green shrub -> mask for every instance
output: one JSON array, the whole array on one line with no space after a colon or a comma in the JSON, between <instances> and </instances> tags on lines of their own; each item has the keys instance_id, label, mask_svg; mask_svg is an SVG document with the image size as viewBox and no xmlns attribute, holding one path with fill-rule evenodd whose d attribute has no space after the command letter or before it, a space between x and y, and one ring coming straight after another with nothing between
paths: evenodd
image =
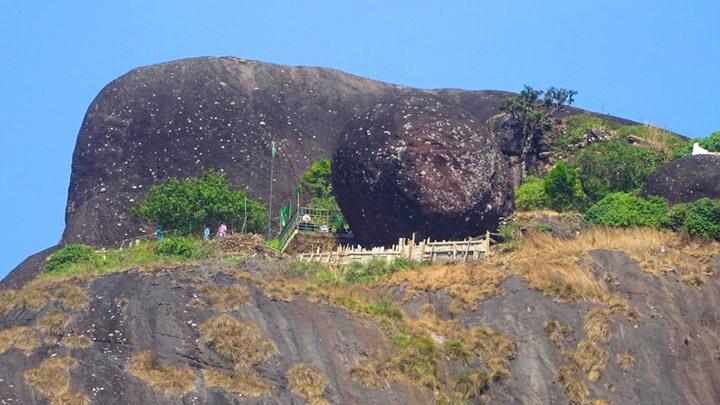
<instances>
[{"instance_id":1,"label":"green shrub","mask_svg":"<svg viewBox=\"0 0 720 405\"><path fill-rule=\"evenodd\" d=\"M548 172L543 181L544 190L550 207L560 212L575 209L582 210L585 203L585 198L580 180L577 171L563 162L561 162Z\"/></svg>"},{"instance_id":2,"label":"green shrub","mask_svg":"<svg viewBox=\"0 0 720 405\"><path fill-rule=\"evenodd\" d=\"M151 188L147 197L134 208L134 214L141 218L161 226L166 229L174 230L182 234L187 234L202 229L206 226L215 227L224 222L237 230L241 228L245 217L245 210L247 201L247 222L245 226L245 231L257 233L262 233L265 229L267 218L267 212L265 207L261 202L246 198L246 194L241 191L232 191L228 182L223 176L215 172L209 171L198 177L186 179L180 179L174 178L164 183L155 185Z\"/></svg>"},{"instance_id":3,"label":"green shrub","mask_svg":"<svg viewBox=\"0 0 720 405\"><path fill-rule=\"evenodd\" d=\"M374 281L380 278L385 277L397 271L411 267L415 264L407 259L399 258L389 262L382 258L372 258L368 263L354 262L350 263L344 266L342 270L342 276L344 281L350 283L365 283Z\"/></svg>"},{"instance_id":4,"label":"green shrub","mask_svg":"<svg viewBox=\"0 0 720 405\"><path fill-rule=\"evenodd\" d=\"M70 244L55 252L48 258L44 268L44 272L51 273L61 271L73 265L97 265L100 261L100 259L93 247L81 244Z\"/></svg>"},{"instance_id":5,"label":"green shrub","mask_svg":"<svg viewBox=\"0 0 720 405\"><path fill-rule=\"evenodd\" d=\"M566 121L567 127L566 133L554 140L552 146L557 149L561 149L573 144L575 144L582 140L585 135L591 130L596 129L603 129L610 130L618 127L618 125L612 122L590 114L582 114L569 117Z\"/></svg>"},{"instance_id":6,"label":"green shrub","mask_svg":"<svg viewBox=\"0 0 720 405\"><path fill-rule=\"evenodd\" d=\"M706 138L700 140L700 146L712 152L720 152L720 131L715 131Z\"/></svg>"},{"instance_id":7,"label":"green shrub","mask_svg":"<svg viewBox=\"0 0 720 405\"><path fill-rule=\"evenodd\" d=\"M173 237L160 241L156 242L156 251L158 255L185 259L200 259L208 257L211 253L209 243L188 237Z\"/></svg>"},{"instance_id":8,"label":"green shrub","mask_svg":"<svg viewBox=\"0 0 720 405\"><path fill-rule=\"evenodd\" d=\"M640 226L661 227L669 224L670 220L668 213L668 204L664 199L657 197L651 197L647 199L643 199L634 195L622 192L609 194L589 208L585 216L586 220L590 223L618 227L631 227Z\"/></svg>"},{"instance_id":9,"label":"green shrub","mask_svg":"<svg viewBox=\"0 0 720 405\"><path fill-rule=\"evenodd\" d=\"M690 235L716 239L720 240L720 203L715 202L708 198L703 198L691 203L679 204L673 207L671 218L671 223L674 229L686 231Z\"/></svg>"},{"instance_id":10,"label":"green shrub","mask_svg":"<svg viewBox=\"0 0 720 405\"><path fill-rule=\"evenodd\" d=\"M445 352L448 358L455 360L461 360L465 365L469 364L472 358L472 355L466 344L461 340L455 339L451 339L446 342L445 347Z\"/></svg>"},{"instance_id":11,"label":"green shrub","mask_svg":"<svg viewBox=\"0 0 720 405\"><path fill-rule=\"evenodd\" d=\"M340 211L340 210L333 192L332 183L332 173L330 160L326 159L322 159L314 162L301 177L300 183L306 193L309 193L310 199L309 203L307 204L309 208L329 210L332 211ZM345 224L344 216L340 215L339 217L332 220L332 225L335 230L344 228Z\"/></svg>"},{"instance_id":12,"label":"green shrub","mask_svg":"<svg viewBox=\"0 0 720 405\"><path fill-rule=\"evenodd\" d=\"M649 149L636 147L626 141L620 140L612 140L594 144L578 152L571 161L572 165L579 170L579 179L585 194L593 202L598 201L608 194L614 192L629 192L640 188L651 174L663 160L661 155Z\"/></svg>"},{"instance_id":13,"label":"green shrub","mask_svg":"<svg viewBox=\"0 0 720 405\"><path fill-rule=\"evenodd\" d=\"M392 363L396 365L403 374L412 380L424 384L428 384L436 380L436 370L435 365L436 351L434 343L429 337L398 333L391 338L397 345L397 350L392 358Z\"/></svg>"},{"instance_id":14,"label":"green shrub","mask_svg":"<svg viewBox=\"0 0 720 405\"><path fill-rule=\"evenodd\" d=\"M527 176L524 183L515 189L515 208L521 211L526 211L538 209L549 206L548 198L545 192L544 183L542 179L534 176Z\"/></svg>"},{"instance_id":15,"label":"green shrub","mask_svg":"<svg viewBox=\"0 0 720 405\"><path fill-rule=\"evenodd\" d=\"M392 306L391 302L386 298L382 298L374 303L369 305L365 308L365 312L377 316L381 316L395 320L402 320L404 316L401 310Z\"/></svg>"}]
</instances>

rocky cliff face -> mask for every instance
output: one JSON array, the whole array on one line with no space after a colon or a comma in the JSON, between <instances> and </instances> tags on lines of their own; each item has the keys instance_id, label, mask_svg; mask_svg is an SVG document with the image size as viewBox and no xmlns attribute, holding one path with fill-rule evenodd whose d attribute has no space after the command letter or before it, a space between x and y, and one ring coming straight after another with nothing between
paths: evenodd
<instances>
[{"instance_id":1,"label":"rocky cliff face","mask_svg":"<svg viewBox=\"0 0 720 405\"><path fill-rule=\"evenodd\" d=\"M51 403L134 404L284 404L319 403L344 404L433 404L433 390L403 374L415 372L417 351L399 351L392 339L393 319L362 311L363 294L371 294L402 311L402 321L417 333L429 333L434 345L432 368L440 391L450 395L476 389L466 403L567 404L571 395L581 395L583 402L601 398L612 404L708 404L720 401L719 319L720 289L716 278L701 276L701 289L681 281L672 272L658 277L645 272L623 252L594 250L587 257L592 279L606 280L609 293L630 305L631 319L589 301L559 303L551 296L530 288L523 278L513 275L516 263L511 259L495 270L492 265L476 264L414 270L371 286L308 288L316 283L283 275L281 262L250 260L231 266L211 262L173 268L124 271L99 277L44 280L10 298L3 296L0 319L0 398L6 403L39 404ZM312 367L326 384L311 401L293 386L290 371L299 365ZM381 384L371 385L354 371L378 353L401 356L387 363L389 373L379 369ZM477 332L481 339L465 345L469 358L456 357L446 344L450 339L471 339ZM468 388L461 384L469 370L491 370L490 379ZM242 368L243 378L233 379L239 368L227 353L255 358ZM144 363L136 361L140 353L150 353L153 360ZM224 335L233 322L243 326L234 334ZM225 321L215 330L207 330L219 317ZM583 365L566 374L573 360ZM413 277L430 275L428 279L412 281Z\"/></svg>"}]
</instances>

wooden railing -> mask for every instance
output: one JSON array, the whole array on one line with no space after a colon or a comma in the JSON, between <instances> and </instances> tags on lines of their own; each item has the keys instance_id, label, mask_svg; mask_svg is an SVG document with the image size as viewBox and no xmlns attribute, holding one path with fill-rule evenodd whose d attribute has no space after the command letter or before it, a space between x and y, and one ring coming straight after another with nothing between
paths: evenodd
<instances>
[{"instance_id":1,"label":"wooden railing","mask_svg":"<svg viewBox=\"0 0 720 405\"><path fill-rule=\"evenodd\" d=\"M436 241L424 240L416 244L414 237L410 239L400 238L398 243L390 248L380 247L369 249L364 249L359 246L355 247L351 246L339 247L336 251L328 252L315 252L298 254L298 257L301 261L342 264L356 261L361 262L367 262L373 259L383 259L389 261L399 258L405 258L409 260L421 262L452 261L450 262L463 261L461 262L480 260L490 255L490 245L491 241L490 234L486 232L485 238L471 238L460 241Z\"/></svg>"}]
</instances>

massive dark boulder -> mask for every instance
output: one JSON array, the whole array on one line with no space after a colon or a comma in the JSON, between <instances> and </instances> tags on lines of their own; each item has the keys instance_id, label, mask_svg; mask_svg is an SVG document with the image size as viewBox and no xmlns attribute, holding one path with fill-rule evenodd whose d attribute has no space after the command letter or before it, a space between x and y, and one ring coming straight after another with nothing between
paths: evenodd
<instances>
[{"instance_id":1,"label":"massive dark boulder","mask_svg":"<svg viewBox=\"0 0 720 405\"><path fill-rule=\"evenodd\" d=\"M269 194L270 162L270 141L275 139L281 154L276 158L274 187L276 206L290 198L299 177L312 161L333 156L342 129L357 115L369 109L379 101L413 91L408 88L361 78L331 69L275 65L230 57L216 57L180 60L136 69L109 83L100 93L89 107L78 136L73 162L66 215L66 227L61 243L81 242L99 245L112 245L124 239L151 231L129 213L132 204L141 199L152 185L167 178L193 176L208 168L222 170L234 186L249 188L252 195L266 201ZM465 102L478 123L497 113L497 105L505 93L455 90L437 91L441 97Z\"/></svg>"},{"instance_id":2,"label":"massive dark boulder","mask_svg":"<svg viewBox=\"0 0 720 405\"><path fill-rule=\"evenodd\" d=\"M418 238L453 239L476 235L496 227L500 217L509 213L512 206L512 184L508 161L489 132L459 105L428 92L415 91L399 97L385 100L354 119L349 125L333 160L333 188L339 203L358 241L366 245L388 245L415 232Z\"/></svg>"},{"instance_id":3,"label":"massive dark boulder","mask_svg":"<svg viewBox=\"0 0 720 405\"><path fill-rule=\"evenodd\" d=\"M711 155L696 155L674 160L658 168L648 179L642 191L642 195L646 197L651 195L660 196L666 199L672 204L694 201L703 197L720 198L720 157Z\"/></svg>"}]
</instances>

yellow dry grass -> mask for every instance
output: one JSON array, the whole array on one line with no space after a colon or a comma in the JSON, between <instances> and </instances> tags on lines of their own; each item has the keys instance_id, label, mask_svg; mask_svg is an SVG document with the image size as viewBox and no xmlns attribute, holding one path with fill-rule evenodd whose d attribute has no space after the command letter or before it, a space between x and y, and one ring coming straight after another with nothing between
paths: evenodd
<instances>
[{"instance_id":1,"label":"yellow dry grass","mask_svg":"<svg viewBox=\"0 0 720 405\"><path fill-rule=\"evenodd\" d=\"M257 397L265 395L272 392L272 385L264 381L255 373L251 370L237 365L233 373L215 369L205 369L202 371L203 377L207 386L217 388L231 394L246 397Z\"/></svg>"},{"instance_id":2,"label":"yellow dry grass","mask_svg":"<svg viewBox=\"0 0 720 405\"><path fill-rule=\"evenodd\" d=\"M412 298L416 293L421 291L432 292L445 289L454 300L453 309L459 312L461 309L470 310L476 308L478 302L496 294L500 293L500 284L506 276L494 267L481 263L473 263L471 264L437 264L423 267L419 269L396 272L385 281L385 285L402 285L407 286L407 298Z\"/></svg>"},{"instance_id":3,"label":"yellow dry grass","mask_svg":"<svg viewBox=\"0 0 720 405\"><path fill-rule=\"evenodd\" d=\"M291 392L304 398L311 404L316 405L323 405L328 403L323 397L327 384L327 380L324 375L315 369L304 364L298 364L288 371L287 376Z\"/></svg>"},{"instance_id":4,"label":"yellow dry grass","mask_svg":"<svg viewBox=\"0 0 720 405\"><path fill-rule=\"evenodd\" d=\"M16 348L28 354L29 354L38 347L39 347L41 342L33 328L21 326L22 327L16 327L10 328L0 331L0 354L1 354L13 348Z\"/></svg>"},{"instance_id":5,"label":"yellow dry grass","mask_svg":"<svg viewBox=\"0 0 720 405\"><path fill-rule=\"evenodd\" d=\"M557 320L553 321L548 321L544 323L544 329L549 339L556 347L561 348L566 341L573 336L574 331L570 326L561 324Z\"/></svg>"},{"instance_id":6,"label":"yellow dry grass","mask_svg":"<svg viewBox=\"0 0 720 405\"><path fill-rule=\"evenodd\" d=\"M587 338L594 342L607 342L610 338L610 332L609 328L610 324L610 310L603 307L598 307L591 310L586 316L584 320L584 325L583 327L586 334Z\"/></svg>"},{"instance_id":7,"label":"yellow dry grass","mask_svg":"<svg viewBox=\"0 0 720 405\"><path fill-rule=\"evenodd\" d=\"M228 286L220 286L214 283L206 283L198 288L198 292L212 308L221 311L231 311L240 309L243 306L248 303L250 298L247 289L242 286L236 284Z\"/></svg>"},{"instance_id":8,"label":"yellow dry grass","mask_svg":"<svg viewBox=\"0 0 720 405\"><path fill-rule=\"evenodd\" d=\"M626 372L633 368L635 364L635 358L632 356L628 354L624 354L618 353L616 356L616 361L618 365L623 371L624 372Z\"/></svg>"},{"instance_id":9,"label":"yellow dry grass","mask_svg":"<svg viewBox=\"0 0 720 405\"><path fill-rule=\"evenodd\" d=\"M89 297L83 288L72 282L67 282L59 285L51 291L52 296L56 299L60 300L63 306L73 310L77 310L81 309L89 303Z\"/></svg>"},{"instance_id":10,"label":"yellow dry grass","mask_svg":"<svg viewBox=\"0 0 720 405\"><path fill-rule=\"evenodd\" d=\"M200 341L217 352L221 357L243 365L253 365L262 362L277 352L275 344L264 338L261 331L256 325L240 321L228 315L220 315L209 320L200 327Z\"/></svg>"},{"instance_id":11,"label":"yellow dry grass","mask_svg":"<svg viewBox=\"0 0 720 405\"><path fill-rule=\"evenodd\" d=\"M569 364L563 364L558 369L558 379L563 388L570 405L581 405L585 403L585 400L590 393L588 387L582 379L578 377L579 371L576 366Z\"/></svg>"},{"instance_id":12,"label":"yellow dry grass","mask_svg":"<svg viewBox=\"0 0 720 405\"><path fill-rule=\"evenodd\" d=\"M65 356L49 358L43 361L37 369L28 370L25 374L25 379L34 389L50 400L52 404L63 404L67 403L76 404L84 404L88 403L87 399L83 396L79 394L73 394L69 392L70 382L70 369L76 365L76 360L70 357Z\"/></svg>"},{"instance_id":13,"label":"yellow dry grass","mask_svg":"<svg viewBox=\"0 0 720 405\"><path fill-rule=\"evenodd\" d=\"M66 393L55 398L51 401L51 405L87 405L91 403L88 398L81 394L77 393Z\"/></svg>"},{"instance_id":14,"label":"yellow dry grass","mask_svg":"<svg viewBox=\"0 0 720 405\"><path fill-rule=\"evenodd\" d=\"M586 371L589 381L597 381L601 376L607 365L609 354L595 342L588 340L581 340L578 346L572 353L572 358L585 373Z\"/></svg>"},{"instance_id":15,"label":"yellow dry grass","mask_svg":"<svg viewBox=\"0 0 720 405\"><path fill-rule=\"evenodd\" d=\"M60 335L64 333L67 326L70 321L70 317L61 311L56 310L51 312L50 312L38 319L35 324L36 328L45 334L54 335Z\"/></svg>"},{"instance_id":16,"label":"yellow dry grass","mask_svg":"<svg viewBox=\"0 0 720 405\"><path fill-rule=\"evenodd\" d=\"M62 338L60 343L62 346L70 348L77 348L81 349L90 347L93 345L93 341L88 337L84 335L69 335Z\"/></svg>"},{"instance_id":17,"label":"yellow dry grass","mask_svg":"<svg viewBox=\"0 0 720 405\"><path fill-rule=\"evenodd\" d=\"M17 294L17 291L10 289L7 289L0 291L0 315L4 315L6 314L15 307L15 302Z\"/></svg>"},{"instance_id":18,"label":"yellow dry grass","mask_svg":"<svg viewBox=\"0 0 720 405\"><path fill-rule=\"evenodd\" d=\"M127 367L127 371L136 377L145 381L155 389L160 391L169 396L181 396L193 390L195 381L195 377L189 368L185 366L176 366L161 360L153 353L149 351L143 351L132 356L128 362Z\"/></svg>"}]
</instances>

